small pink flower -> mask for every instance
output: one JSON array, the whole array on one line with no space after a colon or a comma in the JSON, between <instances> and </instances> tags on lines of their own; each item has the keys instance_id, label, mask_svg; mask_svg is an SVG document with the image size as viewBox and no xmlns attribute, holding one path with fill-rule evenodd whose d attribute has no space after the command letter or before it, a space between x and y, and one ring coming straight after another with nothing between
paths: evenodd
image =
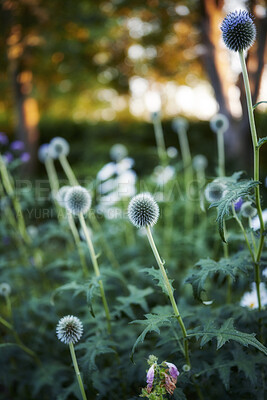
<instances>
[{"instance_id":1,"label":"small pink flower","mask_svg":"<svg viewBox=\"0 0 267 400\"><path fill-rule=\"evenodd\" d=\"M166 362L164 363L168 366L170 375L176 380L179 375L179 372L177 368L173 363Z\"/></svg>"},{"instance_id":2,"label":"small pink flower","mask_svg":"<svg viewBox=\"0 0 267 400\"><path fill-rule=\"evenodd\" d=\"M150 389L152 388L154 379L154 372L155 364L153 364L149 369L147 373L147 378L146 383L147 381L147 388Z\"/></svg>"}]
</instances>

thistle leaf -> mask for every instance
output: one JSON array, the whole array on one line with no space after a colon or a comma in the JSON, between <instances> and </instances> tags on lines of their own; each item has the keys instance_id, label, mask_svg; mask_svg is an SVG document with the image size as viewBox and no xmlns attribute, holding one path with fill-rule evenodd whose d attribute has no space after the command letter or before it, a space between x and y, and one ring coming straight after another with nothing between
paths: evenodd
<instances>
[{"instance_id":1,"label":"thistle leaf","mask_svg":"<svg viewBox=\"0 0 267 400\"><path fill-rule=\"evenodd\" d=\"M116 307L116 314L119 315L123 312L131 318L135 318L135 316L132 310L131 305L138 305L146 312L148 312L148 305L146 299L144 298L154 292L152 288L140 289L136 288L138 287L132 285L128 285L128 289L130 293L128 296L118 296L117 299L121 304L120 305Z\"/></svg>"},{"instance_id":2,"label":"thistle leaf","mask_svg":"<svg viewBox=\"0 0 267 400\"><path fill-rule=\"evenodd\" d=\"M219 280L223 280L225 276L230 276L234 280L239 273L247 274L252 267L248 251L242 251L237 253L230 258L227 259L223 258L217 262L213 260L208 258L199 260L195 265L196 268L194 269L192 274L186 278L185 283L189 283L192 285L194 297L200 300L201 298L201 294L205 289L205 284L208 278L212 278L216 275L218 275Z\"/></svg>"},{"instance_id":3,"label":"thistle leaf","mask_svg":"<svg viewBox=\"0 0 267 400\"><path fill-rule=\"evenodd\" d=\"M160 327L164 325L170 325L171 321L171 318L173 318L173 315L149 314L145 314L146 320L136 320L131 322L131 324L138 324L143 325L146 327L145 328L136 340L132 349L131 356L132 361L133 359L133 355L137 346L141 343L143 343L146 336L149 332L155 332L160 335Z\"/></svg>"},{"instance_id":4,"label":"thistle leaf","mask_svg":"<svg viewBox=\"0 0 267 400\"><path fill-rule=\"evenodd\" d=\"M260 351L267 355L267 348L263 345L255 338L256 334L254 333L250 334L236 330L233 325L234 321L233 318L229 318L224 322L222 326L218 329L213 321L209 321L204 327L204 331L200 332L189 333L188 337L189 336L196 336L197 339L201 338L200 346L202 347L214 338L216 338L217 342L217 350L221 348L224 344L231 340L235 341L246 347L250 345L256 348Z\"/></svg>"},{"instance_id":5,"label":"thistle leaf","mask_svg":"<svg viewBox=\"0 0 267 400\"><path fill-rule=\"evenodd\" d=\"M152 277L153 280L157 281L156 284L161 288L164 293L168 296L168 293L165 282L159 269L155 269L154 267L149 267L151 268L145 268L140 271L145 273ZM169 278L169 282L173 293L174 289L171 283L175 280L170 280Z\"/></svg>"},{"instance_id":6,"label":"thistle leaf","mask_svg":"<svg viewBox=\"0 0 267 400\"><path fill-rule=\"evenodd\" d=\"M224 230L224 221L226 216L229 216L231 210L232 204L236 202L240 197L247 197L250 193L260 182L252 180L247 180L235 181L240 177L237 175L235 176L233 175L230 180L229 178L225 179L225 183L227 187L224 197L220 200L211 204L209 208L216 207L217 209L217 217L216 221L218 222L218 227L220 235L223 241L226 242Z\"/></svg>"}]
</instances>

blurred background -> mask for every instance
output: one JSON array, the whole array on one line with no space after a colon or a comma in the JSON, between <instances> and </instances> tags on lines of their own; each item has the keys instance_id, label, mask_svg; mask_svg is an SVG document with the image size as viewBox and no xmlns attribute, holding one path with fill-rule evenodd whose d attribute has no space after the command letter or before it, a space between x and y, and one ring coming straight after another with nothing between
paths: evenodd
<instances>
[{"instance_id":1,"label":"blurred background","mask_svg":"<svg viewBox=\"0 0 267 400\"><path fill-rule=\"evenodd\" d=\"M6 133L10 141L21 140L30 156L25 174L35 176L42 174L42 165L37 162L37 151L40 144L48 142L55 136L62 136L70 142L71 148L70 159L80 176L95 175L104 164L109 161L109 148L117 142L127 146L130 156L135 159L135 170L140 174L149 173L158 160L150 114L156 110L161 113L167 146L179 147L177 137L171 126L172 119L181 116L189 120L189 141L193 154L204 153L212 163L216 163L216 141L209 125L210 119L219 112L227 116L231 124L225 136L228 174L237 169L252 170L251 143L238 55L228 52L221 39L220 24L227 12L242 8L248 8L254 16L257 29L257 41L249 51L247 60L252 92L253 102L267 100L267 21L265 0L252 1L232 0L149 0L145 1L125 0L96 1L90 0L1 0L1 8L0 119L0 130ZM267 114L266 103L256 109L256 118L259 136L266 136ZM262 155L262 180L267 171L266 153L263 146ZM10 151L6 143L1 143L1 153Z\"/></svg>"}]
</instances>

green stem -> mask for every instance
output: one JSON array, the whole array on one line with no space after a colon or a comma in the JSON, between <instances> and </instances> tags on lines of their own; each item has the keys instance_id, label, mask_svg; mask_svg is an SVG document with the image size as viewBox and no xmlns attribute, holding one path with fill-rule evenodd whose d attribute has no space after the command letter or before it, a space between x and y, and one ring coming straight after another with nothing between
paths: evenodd
<instances>
[{"instance_id":1,"label":"green stem","mask_svg":"<svg viewBox=\"0 0 267 400\"><path fill-rule=\"evenodd\" d=\"M88 270L87 268L85 256L82 247L81 242L77 228L73 217L71 213L67 213L67 216L70 228L76 245L80 259L81 264L83 271L84 277L87 278L88 276Z\"/></svg>"},{"instance_id":2,"label":"green stem","mask_svg":"<svg viewBox=\"0 0 267 400\"><path fill-rule=\"evenodd\" d=\"M184 340L184 353L186 360L187 364L190 366L189 352L188 347L187 332L181 316L178 309L176 302L174 298L173 291L170 284L165 270L164 265L159 254L156 246L149 226L146 226L146 231L148 239L154 255L157 262L163 278L164 279L165 287L167 291L175 316L176 317L181 328Z\"/></svg>"},{"instance_id":3,"label":"green stem","mask_svg":"<svg viewBox=\"0 0 267 400\"><path fill-rule=\"evenodd\" d=\"M30 244L31 240L27 232L25 222L22 211L19 201L16 196L13 183L1 154L0 155L0 170L3 182L3 185L8 195L12 201L15 212L17 219L17 221L18 229L25 243Z\"/></svg>"},{"instance_id":4,"label":"green stem","mask_svg":"<svg viewBox=\"0 0 267 400\"><path fill-rule=\"evenodd\" d=\"M190 149L187 134L187 132L185 128L180 127L178 131L177 130L181 152L183 164L184 172L184 188L186 196L185 219L185 228L188 232L191 228L193 223L194 213L192 209L191 204L187 197L187 192L190 187L190 185L193 181L193 176L192 161Z\"/></svg>"},{"instance_id":5,"label":"green stem","mask_svg":"<svg viewBox=\"0 0 267 400\"><path fill-rule=\"evenodd\" d=\"M243 49L239 53L244 83L246 95L250 128L253 146L254 158L254 180L259 182L259 154L258 141L255 123L253 111L252 99L251 94L248 75L246 65ZM260 190L258 184L255 189L255 201L259 219L260 221L260 237L258 249L256 253L255 262L254 267L258 301L258 309L261 310L262 308L261 304L260 291L260 280L259 265L264 242L264 224L260 200Z\"/></svg>"},{"instance_id":6,"label":"green stem","mask_svg":"<svg viewBox=\"0 0 267 400\"><path fill-rule=\"evenodd\" d=\"M235 210L234 204L232 204L232 211L234 219L236 220L243 234L249 251L253 261L253 263L255 263L255 259L254 254L250 245L247 234L241 220L238 217Z\"/></svg>"},{"instance_id":7,"label":"green stem","mask_svg":"<svg viewBox=\"0 0 267 400\"><path fill-rule=\"evenodd\" d=\"M101 242L103 246L107 257L111 263L115 268L116 268L120 267L111 249L106 240L101 227L96 218L94 214L89 212L89 218L93 229L101 233L100 238ZM59 158L59 160L71 186L79 186L79 183L70 165L66 156L62 155Z\"/></svg>"},{"instance_id":8,"label":"green stem","mask_svg":"<svg viewBox=\"0 0 267 400\"><path fill-rule=\"evenodd\" d=\"M57 214L58 221L61 222L63 216L62 211L62 210L59 205L55 199L55 195L56 195L59 189L59 184L53 160L49 157L45 160L45 165L49 182L51 190L52 200L55 206Z\"/></svg>"},{"instance_id":9,"label":"green stem","mask_svg":"<svg viewBox=\"0 0 267 400\"><path fill-rule=\"evenodd\" d=\"M68 160L65 155L61 155L60 157L59 155L59 160L66 175L69 181L72 186L77 186L79 185L78 181L75 176L69 163Z\"/></svg>"},{"instance_id":10,"label":"green stem","mask_svg":"<svg viewBox=\"0 0 267 400\"><path fill-rule=\"evenodd\" d=\"M225 160L224 141L224 135L223 131L219 130L218 130L217 134L217 138L218 156L218 173L219 177L221 177L225 176Z\"/></svg>"},{"instance_id":11,"label":"green stem","mask_svg":"<svg viewBox=\"0 0 267 400\"><path fill-rule=\"evenodd\" d=\"M85 236L88 247L92 262L95 274L98 277L100 277L100 272L97 259L92 241L87 228L84 217L82 213L79 214L79 219ZM108 304L106 298L103 284L102 280L99 280L99 286L103 304L106 316L108 329L108 332L111 333L111 321Z\"/></svg>"},{"instance_id":12,"label":"green stem","mask_svg":"<svg viewBox=\"0 0 267 400\"><path fill-rule=\"evenodd\" d=\"M69 347L73 364L78 382L82 397L83 400L87 400L86 394L84 388L81 376L78 365L75 353L74 347L72 341L70 344L69 342Z\"/></svg>"},{"instance_id":13,"label":"green stem","mask_svg":"<svg viewBox=\"0 0 267 400\"><path fill-rule=\"evenodd\" d=\"M166 148L164 139L164 135L161 123L160 117L159 115L154 118L153 119L153 123L155 136L157 147L159 159L162 166L166 166L167 164L168 157L167 156Z\"/></svg>"}]
</instances>

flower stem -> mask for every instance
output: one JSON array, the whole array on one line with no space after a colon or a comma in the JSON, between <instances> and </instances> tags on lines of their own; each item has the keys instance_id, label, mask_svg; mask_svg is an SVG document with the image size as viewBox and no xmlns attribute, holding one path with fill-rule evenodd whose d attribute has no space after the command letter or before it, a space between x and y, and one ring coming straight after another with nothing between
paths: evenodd
<instances>
[{"instance_id":1,"label":"flower stem","mask_svg":"<svg viewBox=\"0 0 267 400\"><path fill-rule=\"evenodd\" d=\"M164 265L159 254L156 246L149 226L146 226L146 231L148 239L154 255L157 262L162 275L169 298L175 315L181 328L184 340L184 353L186 360L187 363L190 367L189 351L188 347L187 332L181 316L178 309L176 302L174 298L173 291L170 284L165 270Z\"/></svg>"},{"instance_id":2,"label":"flower stem","mask_svg":"<svg viewBox=\"0 0 267 400\"><path fill-rule=\"evenodd\" d=\"M89 212L88 214L93 230L98 231L100 234L100 240L105 252L107 257L111 263L115 268L118 268L119 266L118 262L105 237L100 224L94 214ZM71 186L79 186L79 183L70 165L66 156L62 155L58 158Z\"/></svg>"},{"instance_id":3,"label":"flower stem","mask_svg":"<svg viewBox=\"0 0 267 400\"><path fill-rule=\"evenodd\" d=\"M73 171L68 161L68 160L65 155L61 155L60 157L59 155L59 160L66 175L71 185L74 186L79 185L79 184Z\"/></svg>"},{"instance_id":4,"label":"flower stem","mask_svg":"<svg viewBox=\"0 0 267 400\"><path fill-rule=\"evenodd\" d=\"M154 118L153 119L153 123L155 136L157 147L159 159L162 166L166 166L168 157L167 158L166 148L165 144L163 131L161 123L160 116L159 115Z\"/></svg>"},{"instance_id":5,"label":"flower stem","mask_svg":"<svg viewBox=\"0 0 267 400\"><path fill-rule=\"evenodd\" d=\"M56 209L58 221L61 222L62 218L62 211L60 207L55 199L55 196L59 189L59 185L57 175L53 161L50 157L45 160L45 166L50 186L51 189L52 199Z\"/></svg>"},{"instance_id":6,"label":"flower stem","mask_svg":"<svg viewBox=\"0 0 267 400\"><path fill-rule=\"evenodd\" d=\"M224 135L223 131L219 130L218 130L217 134L217 138L218 156L218 176L221 177L225 176L225 160L224 141Z\"/></svg>"},{"instance_id":7,"label":"flower stem","mask_svg":"<svg viewBox=\"0 0 267 400\"><path fill-rule=\"evenodd\" d=\"M79 214L79 219L85 236L88 247L92 262L95 274L98 277L100 277L100 272L97 259L92 241L87 228L84 217L82 213ZM111 324L110 322L111 318L110 316L108 304L106 298L103 284L102 280L99 280L99 286L103 304L106 316L108 329L108 332L111 333Z\"/></svg>"},{"instance_id":8,"label":"flower stem","mask_svg":"<svg viewBox=\"0 0 267 400\"><path fill-rule=\"evenodd\" d=\"M78 382L82 397L83 400L87 400L86 394L84 388L81 376L78 365L74 348L72 341L70 344L69 342L69 347L73 364Z\"/></svg>"},{"instance_id":9,"label":"flower stem","mask_svg":"<svg viewBox=\"0 0 267 400\"><path fill-rule=\"evenodd\" d=\"M16 196L14 187L13 183L1 154L0 155L0 170L4 188L5 188L7 194L10 198L13 204L13 205L17 219L18 230L19 230L21 236L25 242L25 243L30 244L31 240L27 232L25 222L20 204L18 199Z\"/></svg>"},{"instance_id":10,"label":"flower stem","mask_svg":"<svg viewBox=\"0 0 267 400\"><path fill-rule=\"evenodd\" d=\"M184 127L180 127L177 132L180 146L183 164L184 172L184 187L185 193L187 196L187 192L190 187L190 185L193 181L192 159L186 130ZM194 213L190 206L192 206L191 202L186 199L185 216L185 228L187 231L191 229L193 222Z\"/></svg>"},{"instance_id":11,"label":"flower stem","mask_svg":"<svg viewBox=\"0 0 267 400\"><path fill-rule=\"evenodd\" d=\"M248 75L243 49L239 53L240 60L246 95L247 104L249 120L250 127L253 146L254 160L254 180L259 182L259 152L258 141L255 123L253 111L252 99L251 94ZM262 308L261 304L260 291L260 267L259 265L264 242L264 224L260 200L260 193L259 184L255 188L255 201L259 219L260 223L260 236L258 248L256 253L254 267L258 301L258 306L259 312Z\"/></svg>"},{"instance_id":12,"label":"flower stem","mask_svg":"<svg viewBox=\"0 0 267 400\"><path fill-rule=\"evenodd\" d=\"M87 278L88 276L88 270L87 268L85 255L82 247L81 242L78 231L75 224L74 219L71 213L67 213L67 216L70 228L76 245L80 260L83 271L84 277Z\"/></svg>"}]
</instances>

